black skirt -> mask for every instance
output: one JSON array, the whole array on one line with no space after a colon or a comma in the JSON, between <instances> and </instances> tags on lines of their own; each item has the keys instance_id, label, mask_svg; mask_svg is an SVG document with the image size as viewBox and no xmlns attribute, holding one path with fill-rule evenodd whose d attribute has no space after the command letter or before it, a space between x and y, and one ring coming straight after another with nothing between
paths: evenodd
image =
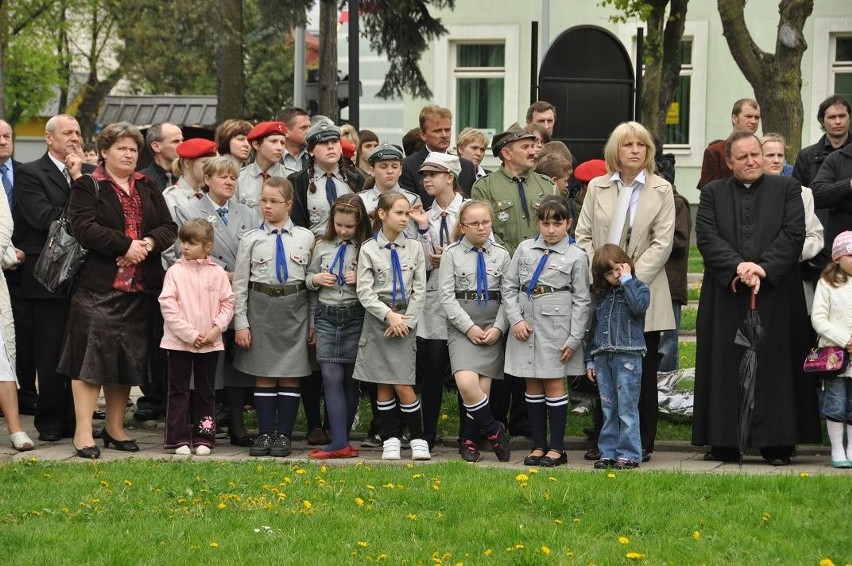
<instances>
[{"instance_id":1,"label":"black skirt","mask_svg":"<svg viewBox=\"0 0 852 566\"><path fill-rule=\"evenodd\" d=\"M151 338L151 311L159 308L156 296L148 293L130 293L114 290L103 292L80 287L72 297L64 347L57 371L74 379L79 379L95 385L113 385L136 386L148 383L148 368L149 342Z\"/></svg>"}]
</instances>

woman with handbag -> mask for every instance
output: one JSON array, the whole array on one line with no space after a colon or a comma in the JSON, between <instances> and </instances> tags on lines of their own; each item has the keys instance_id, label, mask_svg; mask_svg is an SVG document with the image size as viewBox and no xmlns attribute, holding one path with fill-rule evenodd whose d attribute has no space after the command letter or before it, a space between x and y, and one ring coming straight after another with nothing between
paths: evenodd
<instances>
[{"instance_id":1,"label":"woman with handbag","mask_svg":"<svg viewBox=\"0 0 852 566\"><path fill-rule=\"evenodd\" d=\"M852 231L844 231L837 236L832 247L832 260L825 268L816 288L811 318L814 328L818 334L820 348L838 346L846 350L846 358L834 374L823 374L819 401L821 414L826 420L826 427L831 445L832 466L836 468L852 468L852 368L848 364L848 357L852 350L852 282ZM846 433L846 445L843 444L844 424Z\"/></svg>"},{"instance_id":2,"label":"woman with handbag","mask_svg":"<svg viewBox=\"0 0 852 566\"><path fill-rule=\"evenodd\" d=\"M97 146L103 162L92 175L79 178L73 183L68 208L68 217L74 234L80 244L88 250L88 256L78 275L77 289L72 298L64 350L57 371L71 377L76 417L74 444L77 455L84 458L97 458L101 455L92 436L92 417L102 385L106 402L107 421L102 433L104 445L124 451L138 451L138 445L124 432L123 419L131 386L140 385L147 381L149 342L152 336L152 314L157 308L157 297L165 277L159 253L175 242L176 228L162 195L154 184L135 170L138 154L144 143L143 137L136 127L126 121L105 126L98 137Z\"/></svg>"}]
</instances>

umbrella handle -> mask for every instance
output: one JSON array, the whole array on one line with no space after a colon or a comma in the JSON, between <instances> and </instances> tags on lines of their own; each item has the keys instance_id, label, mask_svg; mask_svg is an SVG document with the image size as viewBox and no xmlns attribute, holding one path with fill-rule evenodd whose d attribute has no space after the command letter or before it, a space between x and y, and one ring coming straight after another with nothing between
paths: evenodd
<instances>
[{"instance_id":1,"label":"umbrella handle","mask_svg":"<svg viewBox=\"0 0 852 566\"><path fill-rule=\"evenodd\" d=\"M757 294L756 294L752 292L750 295L750 303L749 308L752 312L756 310L756 300Z\"/></svg>"}]
</instances>

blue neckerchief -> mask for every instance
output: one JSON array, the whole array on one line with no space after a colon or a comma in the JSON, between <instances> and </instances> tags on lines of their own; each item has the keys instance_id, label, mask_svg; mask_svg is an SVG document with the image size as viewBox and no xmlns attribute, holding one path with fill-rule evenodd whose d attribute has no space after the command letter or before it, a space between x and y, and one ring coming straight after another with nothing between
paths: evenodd
<instances>
[{"instance_id":1,"label":"blue neckerchief","mask_svg":"<svg viewBox=\"0 0 852 566\"><path fill-rule=\"evenodd\" d=\"M548 259L549 255L552 251L550 248L546 248L543 255L538 264L529 283L528 282L527 296L528 300L530 298L534 289L537 285L538 280L540 276L543 271Z\"/></svg>"},{"instance_id":2,"label":"blue neckerchief","mask_svg":"<svg viewBox=\"0 0 852 566\"><path fill-rule=\"evenodd\" d=\"M334 182L332 174L327 174L326 185L326 195L329 205L333 206L337 198L337 192L336 185Z\"/></svg>"},{"instance_id":3,"label":"blue neckerchief","mask_svg":"<svg viewBox=\"0 0 852 566\"><path fill-rule=\"evenodd\" d=\"M485 259L485 248L473 246L470 250L477 252L478 256L477 261L476 282L477 304L482 306L484 309L488 304L488 286L487 269Z\"/></svg>"},{"instance_id":4,"label":"blue neckerchief","mask_svg":"<svg viewBox=\"0 0 852 566\"><path fill-rule=\"evenodd\" d=\"M440 242L440 246L444 247L446 243L450 243L450 238L447 220L448 212L441 212L441 220L439 232Z\"/></svg>"},{"instance_id":5,"label":"blue neckerchief","mask_svg":"<svg viewBox=\"0 0 852 566\"><path fill-rule=\"evenodd\" d=\"M344 262L347 246L351 244L349 240L345 240L340 242L338 249L329 270L330 273L335 274L335 267L339 268L336 274L338 286L342 286L345 285L344 272Z\"/></svg>"},{"instance_id":6,"label":"blue neckerchief","mask_svg":"<svg viewBox=\"0 0 852 566\"><path fill-rule=\"evenodd\" d=\"M279 283L285 283L289 278L287 262L287 257L282 238L283 234L288 232L285 227L280 229L272 229L271 234L277 235L276 250L276 275ZM261 223L260 228L265 230L265 223Z\"/></svg>"},{"instance_id":7,"label":"blue neckerchief","mask_svg":"<svg viewBox=\"0 0 852 566\"><path fill-rule=\"evenodd\" d=\"M401 294L401 304L404 304L406 300L406 295L404 281L399 256L394 243L390 242L385 247L390 250L392 271L392 304L396 305L397 290L399 287Z\"/></svg>"}]
</instances>

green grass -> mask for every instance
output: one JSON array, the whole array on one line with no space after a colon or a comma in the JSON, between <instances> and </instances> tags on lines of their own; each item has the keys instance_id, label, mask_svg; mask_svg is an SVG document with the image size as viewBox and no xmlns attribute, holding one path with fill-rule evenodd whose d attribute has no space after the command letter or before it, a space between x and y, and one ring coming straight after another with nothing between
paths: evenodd
<instances>
[{"instance_id":1,"label":"green grass","mask_svg":"<svg viewBox=\"0 0 852 566\"><path fill-rule=\"evenodd\" d=\"M638 553L647 564L816 564L826 557L841 565L852 557L843 525L849 525L848 508L841 503L852 498L852 482L841 476L754 475L552 471L510 470L468 465L460 462L412 466L320 466L271 462L208 463L125 460L119 462L74 464L31 461L0 466L0 532L0 554L5 565L76 564L355 564L381 561L392 564L628 564L627 553Z\"/></svg>"},{"instance_id":2,"label":"green grass","mask_svg":"<svg viewBox=\"0 0 852 566\"><path fill-rule=\"evenodd\" d=\"M697 307L686 306L682 308L681 313L680 330L689 330L693 331L696 329L697 313Z\"/></svg>"},{"instance_id":3,"label":"green grass","mask_svg":"<svg viewBox=\"0 0 852 566\"><path fill-rule=\"evenodd\" d=\"M688 273L703 273L704 269L703 259L697 247L693 245L690 248L688 262Z\"/></svg>"},{"instance_id":4,"label":"green grass","mask_svg":"<svg viewBox=\"0 0 852 566\"><path fill-rule=\"evenodd\" d=\"M700 297L700 285L692 285L687 288L688 298L689 301L698 301Z\"/></svg>"}]
</instances>

